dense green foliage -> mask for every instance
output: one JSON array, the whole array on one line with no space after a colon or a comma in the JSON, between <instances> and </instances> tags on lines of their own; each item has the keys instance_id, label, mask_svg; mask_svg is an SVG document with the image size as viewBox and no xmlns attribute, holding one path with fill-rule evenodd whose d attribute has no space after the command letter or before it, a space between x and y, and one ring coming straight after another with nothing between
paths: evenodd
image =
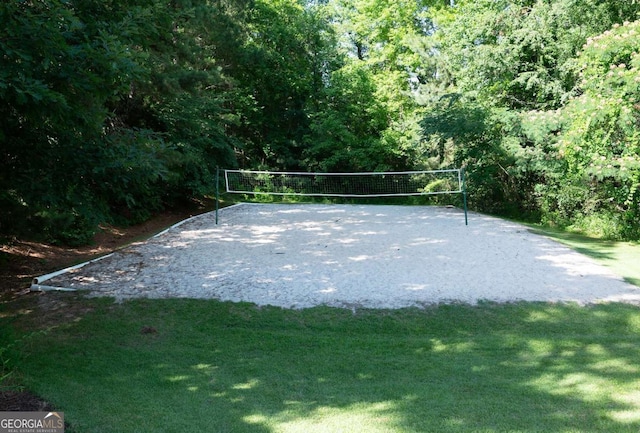
<instances>
[{"instance_id":1,"label":"dense green foliage","mask_svg":"<svg viewBox=\"0 0 640 433\"><path fill-rule=\"evenodd\" d=\"M0 234L41 233L51 240L73 243L87 242L100 222L131 223L145 219L155 211L213 192L215 166L320 171L362 171L467 167L471 206L479 210L509 214L589 231L616 239L640 237L640 137L636 131L640 113L640 40L638 18L640 2L605 0L394 1L388 0L105 0L24 0L0 4Z\"/></svg>"},{"instance_id":2,"label":"dense green foliage","mask_svg":"<svg viewBox=\"0 0 640 433\"><path fill-rule=\"evenodd\" d=\"M475 208L532 218L612 238L638 238L640 225L638 148L636 134L640 112L638 74L634 60L640 47L636 20L640 11L639 2L587 1L464 1L438 15L438 50L435 55L448 81L440 99L431 98L431 112L423 122L425 133L440 159L469 167L471 197Z\"/></svg>"}]
</instances>

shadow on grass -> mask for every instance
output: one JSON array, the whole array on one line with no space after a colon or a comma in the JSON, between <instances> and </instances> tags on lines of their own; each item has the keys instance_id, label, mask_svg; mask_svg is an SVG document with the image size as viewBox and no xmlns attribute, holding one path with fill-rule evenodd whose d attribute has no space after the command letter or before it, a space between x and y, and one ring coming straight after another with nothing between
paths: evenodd
<instances>
[{"instance_id":1,"label":"shadow on grass","mask_svg":"<svg viewBox=\"0 0 640 433\"><path fill-rule=\"evenodd\" d=\"M627 305L576 306L526 303L502 305L488 303L479 306L449 305L421 309L356 311L323 308L295 311L210 301L174 300L139 300L117 305L103 304L96 312L66 328L55 329L45 337L32 339L20 370L29 386L64 411L72 432L345 432L485 432L638 431L640 427L640 309Z\"/></svg>"},{"instance_id":2,"label":"shadow on grass","mask_svg":"<svg viewBox=\"0 0 640 433\"><path fill-rule=\"evenodd\" d=\"M537 228L529 228L533 233L549 237L570 247L576 251L592 258L604 265L610 268L628 282L640 287L640 244L632 242L611 241L598 239L575 233L566 232L549 228Z\"/></svg>"},{"instance_id":3,"label":"shadow on grass","mask_svg":"<svg viewBox=\"0 0 640 433\"><path fill-rule=\"evenodd\" d=\"M613 259L612 251L615 247L617 243L616 241L603 240L586 236L580 234L546 228L545 229L533 228L529 230L533 233L549 237L572 247L577 251L596 259L609 260Z\"/></svg>"}]
</instances>

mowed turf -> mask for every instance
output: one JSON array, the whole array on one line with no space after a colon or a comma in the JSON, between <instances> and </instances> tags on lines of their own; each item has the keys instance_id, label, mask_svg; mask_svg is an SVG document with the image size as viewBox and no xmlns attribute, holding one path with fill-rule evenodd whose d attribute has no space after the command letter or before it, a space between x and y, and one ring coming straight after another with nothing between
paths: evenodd
<instances>
[{"instance_id":1,"label":"mowed turf","mask_svg":"<svg viewBox=\"0 0 640 433\"><path fill-rule=\"evenodd\" d=\"M201 300L138 300L117 304L105 299L78 300L93 305L95 310L76 321L24 339L18 374L28 388L52 402L65 416L69 432L306 432L636 432L640 430L640 312L636 306L618 304L589 306L526 303L435 306L400 310L350 310L319 307L303 311Z\"/></svg>"},{"instance_id":2,"label":"mowed turf","mask_svg":"<svg viewBox=\"0 0 640 433\"><path fill-rule=\"evenodd\" d=\"M619 304L585 306L532 303L431 306L423 309L385 310L346 310L321 307L297 311L200 300L138 300L115 305L110 299L77 299L73 302L93 311L77 321L37 333L15 331L17 342L2 345L1 360L16 367L15 376L66 414L69 432L531 432L636 432L640 430L640 311L636 306ZM640 283L640 247L633 243L605 242L576 235L546 230L542 233L560 240L610 266L631 282ZM1 318L2 330L10 330L13 319L21 330L28 312L20 318ZM5 334L1 341L13 338Z\"/></svg>"}]
</instances>

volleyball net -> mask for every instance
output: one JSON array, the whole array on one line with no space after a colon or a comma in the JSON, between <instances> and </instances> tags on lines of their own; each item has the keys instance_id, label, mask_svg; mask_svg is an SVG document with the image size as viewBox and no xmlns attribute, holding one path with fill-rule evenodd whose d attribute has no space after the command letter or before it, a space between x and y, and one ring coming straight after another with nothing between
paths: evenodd
<instances>
[{"instance_id":1,"label":"volleyball net","mask_svg":"<svg viewBox=\"0 0 640 433\"><path fill-rule=\"evenodd\" d=\"M448 194L462 194L466 226L468 224L464 169L455 169L420 171L376 172L338 173L285 172L267 171L235 170L223 169L225 193L260 195L320 197L363 198L417 196ZM218 218L216 208L216 224Z\"/></svg>"}]
</instances>

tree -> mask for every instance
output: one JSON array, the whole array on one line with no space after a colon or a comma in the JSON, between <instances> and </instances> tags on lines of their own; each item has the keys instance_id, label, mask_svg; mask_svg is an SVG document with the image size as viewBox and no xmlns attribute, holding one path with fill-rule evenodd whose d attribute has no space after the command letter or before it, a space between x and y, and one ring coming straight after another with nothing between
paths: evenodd
<instances>
[{"instance_id":1,"label":"tree","mask_svg":"<svg viewBox=\"0 0 640 433\"><path fill-rule=\"evenodd\" d=\"M126 92L132 79L142 71L135 64L136 55L98 24L91 26L79 18L72 4L58 0L43 0L36 2L5 2L0 5L0 20L3 24L0 36L1 61L0 76L0 141L2 152L0 163L0 199L4 211L0 220L3 231L13 232L21 223L43 226L47 231L71 238L93 226L102 218L100 206L92 197L86 155L96 155L96 148L103 133L104 122L110 116L106 105Z\"/></svg>"},{"instance_id":2,"label":"tree","mask_svg":"<svg viewBox=\"0 0 640 433\"><path fill-rule=\"evenodd\" d=\"M357 170L365 167L369 170L407 169L422 165L414 162L414 157L419 151L420 140L419 121L423 113L414 96L417 85L430 72L420 56L432 29L427 10L430 2L371 0L346 1L333 0L328 2L327 8L337 39L338 57L342 65L326 74L326 88L321 98L321 109L314 115L305 155L310 164L336 170Z\"/></svg>"},{"instance_id":3,"label":"tree","mask_svg":"<svg viewBox=\"0 0 640 433\"><path fill-rule=\"evenodd\" d=\"M304 153L306 166L313 171L340 172L365 171L381 171L393 169L398 162L394 156L393 149L383 145L382 133L388 126L387 112L384 106L375 99L376 87L369 72L355 64L345 66L332 74L323 96L321 106L313 116L309 135L306 139L310 144Z\"/></svg>"},{"instance_id":4,"label":"tree","mask_svg":"<svg viewBox=\"0 0 640 433\"><path fill-rule=\"evenodd\" d=\"M236 84L244 96L245 107L242 111L241 124L234 127L232 133L236 135L241 143L239 147L239 161L240 166L263 167L275 169L301 169L300 161L303 150L303 139L309 128L309 114L322 90L324 70L331 61L327 54L331 41L331 35L320 9L295 0L256 0L243 18L245 20L234 35L242 51L219 53L222 69L233 76Z\"/></svg>"},{"instance_id":5,"label":"tree","mask_svg":"<svg viewBox=\"0 0 640 433\"><path fill-rule=\"evenodd\" d=\"M439 50L444 62L453 70L459 91L475 95L481 99L488 99L493 104L519 110L557 109L571 96L577 78L571 66L571 61L588 36L601 33L615 23L620 23L639 12L640 6L621 2L590 0L585 1L571 0L550 1L542 0L461 1L455 8L455 18L446 15L439 37L441 44Z\"/></svg>"},{"instance_id":6,"label":"tree","mask_svg":"<svg viewBox=\"0 0 640 433\"><path fill-rule=\"evenodd\" d=\"M8 2L0 6L0 17L4 34L0 38L3 66L0 78L2 161L0 182L3 210L1 230L14 234L20 221L45 233L50 239L74 243L86 242L101 222L131 223L144 219L163 206L213 189L213 169L218 162L233 162L233 138L226 135L225 126L234 121L227 104L230 99L229 83L208 53L212 41L204 37L211 17L209 3L188 1L169 3L153 0L114 0L105 2L45 0L36 2Z\"/></svg>"},{"instance_id":7,"label":"tree","mask_svg":"<svg viewBox=\"0 0 640 433\"><path fill-rule=\"evenodd\" d=\"M438 153L439 136L447 136L437 128L447 129L444 122L457 112L449 113L445 110L452 98L467 106L481 108L484 113L481 130L497 132L490 136L489 154L493 155L494 170L488 170L473 159L461 159L460 163L469 167L469 175L472 180L476 170L481 170L483 183L508 194L493 196L500 201L493 208L506 210L504 204L521 215L541 215L545 220L564 223L575 218L575 210L588 201L585 196L584 179L566 182L567 169L573 163L559 152L559 141L571 119L571 106L578 107L573 101L584 91L579 83L581 66L575 59L588 37L599 34L612 25L636 15L640 9L638 2L629 2L517 0L487 1L461 1L437 11L434 16L437 43L428 58L437 62L439 72L426 89L440 89L435 95L423 98L430 110L437 114L427 116L424 123L427 143L432 143L431 155ZM455 156L472 154L468 151L478 147L461 133L449 140L448 150ZM454 119L454 124L459 124L464 119Z\"/></svg>"},{"instance_id":8,"label":"tree","mask_svg":"<svg viewBox=\"0 0 640 433\"><path fill-rule=\"evenodd\" d=\"M640 80L638 72L640 68L640 21L615 24L612 29L588 39L576 61L580 76L579 91L563 110L567 125L561 136L559 152L567 163L566 179L563 184L557 185L558 195L568 195L568 191L573 191L575 199L567 215L575 220L599 218L608 220L609 232L603 234L614 237L631 237L636 238L640 236L640 133L637 128L640 123ZM562 209L559 202L554 209Z\"/></svg>"}]
</instances>

